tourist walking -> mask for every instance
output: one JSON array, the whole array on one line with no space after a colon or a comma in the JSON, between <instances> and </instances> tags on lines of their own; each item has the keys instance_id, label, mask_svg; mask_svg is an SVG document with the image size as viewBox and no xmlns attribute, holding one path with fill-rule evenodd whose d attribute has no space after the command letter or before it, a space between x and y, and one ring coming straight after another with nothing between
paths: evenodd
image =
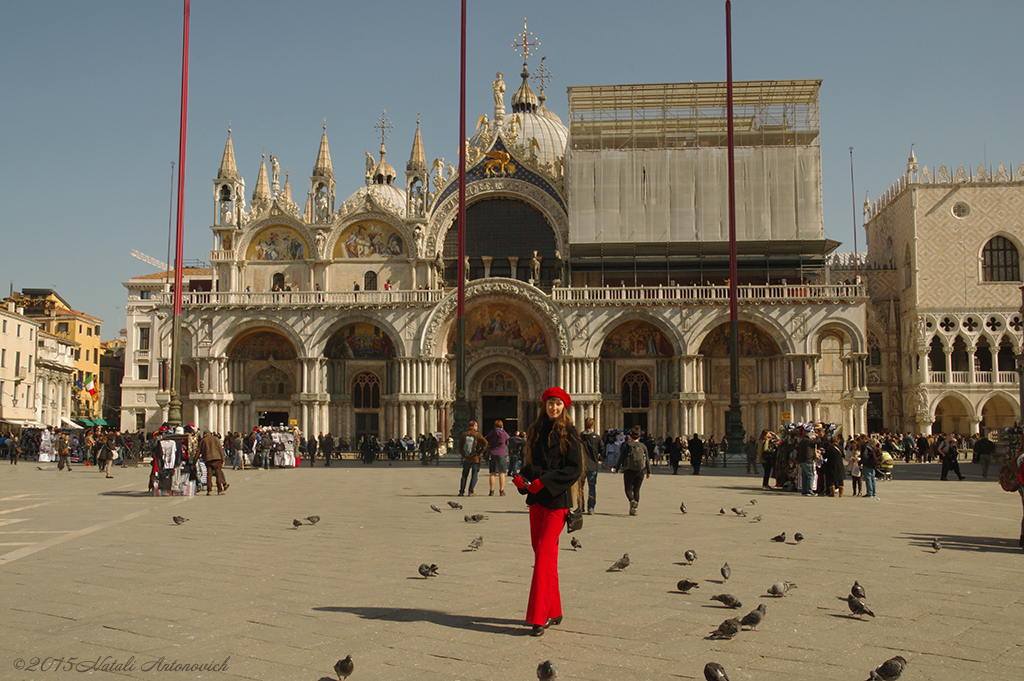
<instances>
[{"instance_id":1,"label":"tourist walking","mask_svg":"<svg viewBox=\"0 0 1024 681\"><path fill-rule=\"evenodd\" d=\"M494 496L495 490L495 478L498 477L500 496L505 496L505 479L507 468L507 443L510 438L509 434L505 431L501 420L496 420L492 429L485 437L490 452L489 469L489 496Z\"/></svg>"},{"instance_id":2,"label":"tourist walking","mask_svg":"<svg viewBox=\"0 0 1024 681\"><path fill-rule=\"evenodd\" d=\"M958 451L952 437L942 432L936 441L935 446L936 453L940 460L942 465L940 475L940 480L947 480L949 471L954 472L960 481L964 479L959 467L958 460Z\"/></svg>"},{"instance_id":3,"label":"tourist walking","mask_svg":"<svg viewBox=\"0 0 1024 681\"><path fill-rule=\"evenodd\" d=\"M602 438L594 431L595 423L594 417L587 417L584 422L585 430L581 433L582 451L586 479L588 486L588 495L586 507L587 514L593 515L596 507L596 487L599 470L601 466L600 462L602 445Z\"/></svg>"},{"instance_id":4,"label":"tourist walking","mask_svg":"<svg viewBox=\"0 0 1024 681\"><path fill-rule=\"evenodd\" d=\"M558 572L558 540L565 522L565 516L572 503L571 490L584 473L580 435L569 416L571 397L561 388L551 387L542 394L543 409L537 419L528 429L526 437L525 461L520 475L512 479L521 494L525 494L529 509L531 541L534 553L534 567L525 621L532 626L531 636L541 636L549 626L561 624L563 614L561 605Z\"/></svg>"},{"instance_id":5,"label":"tourist walking","mask_svg":"<svg viewBox=\"0 0 1024 681\"><path fill-rule=\"evenodd\" d=\"M688 443L690 455L690 463L692 467L692 475L700 475L700 469L704 452L704 444L696 432Z\"/></svg>"},{"instance_id":6,"label":"tourist walking","mask_svg":"<svg viewBox=\"0 0 1024 681\"><path fill-rule=\"evenodd\" d=\"M771 489L769 481L774 465L775 455L776 457L774 433L767 429L763 429L757 444L758 458L763 470L762 489L767 491Z\"/></svg>"},{"instance_id":7,"label":"tourist walking","mask_svg":"<svg viewBox=\"0 0 1024 681\"><path fill-rule=\"evenodd\" d=\"M214 433L206 432L199 444L199 453L202 460L207 466L207 479L206 488L209 497L216 480L218 495L224 495L229 486L225 479L222 468L224 461L224 450L220 438Z\"/></svg>"},{"instance_id":8,"label":"tourist walking","mask_svg":"<svg viewBox=\"0 0 1024 681\"><path fill-rule=\"evenodd\" d=\"M323 453L325 460L325 467L331 467L331 458L334 451L335 445L333 438L329 431L325 436L323 436L320 442L320 449Z\"/></svg>"},{"instance_id":9,"label":"tourist walking","mask_svg":"<svg viewBox=\"0 0 1024 681\"><path fill-rule=\"evenodd\" d=\"M629 438L621 448L619 460L616 467L623 474L624 489L626 497L629 502L629 515L635 517L638 513L641 487L645 478L649 478L651 474L651 465L647 450L641 442L642 432L639 426L634 426L629 433Z\"/></svg>"},{"instance_id":10,"label":"tourist walking","mask_svg":"<svg viewBox=\"0 0 1024 681\"><path fill-rule=\"evenodd\" d=\"M467 480L471 476L469 483L469 497L475 496L475 488L478 478L481 457L487 450L487 441L478 433L478 425L476 421L470 421L468 430L461 434L459 440L459 450L463 463L459 494L460 497L465 495Z\"/></svg>"},{"instance_id":11,"label":"tourist walking","mask_svg":"<svg viewBox=\"0 0 1024 681\"><path fill-rule=\"evenodd\" d=\"M100 471L105 473L106 478L112 478L109 471L111 462L114 457L114 451L117 448L114 434L110 433L104 439L101 435L101 441L99 445L99 449L96 455L96 461Z\"/></svg>"},{"instance_id":12,"label":"tourist walking","mask_svg":"<svg viewBox=\"0 0 1024 681\"><path fill-rule=\"evenodd\" d=\"M860 465L862 469L862 473L865 489L865 496L869 498L876 497L876 470L878 465L881 461L881 453L877 438L868 439L868 437L861 435L862 444Z\"/></svg>"}]
</instances>

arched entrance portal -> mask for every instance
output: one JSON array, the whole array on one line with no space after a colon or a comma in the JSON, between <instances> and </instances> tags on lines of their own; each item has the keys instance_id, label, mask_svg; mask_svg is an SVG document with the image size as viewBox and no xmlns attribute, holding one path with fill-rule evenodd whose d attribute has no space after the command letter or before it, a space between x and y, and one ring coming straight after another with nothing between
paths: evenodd
<instances>
[{"instance_id":1,"label":"arched entrance portal","mask_svg":"<svg viewBox=\"0 0 1024 681\"><path fill-rule=\"evenodd\" d=\"M672 390L670 383L669 359L674 356L674 347L664 332L656 325L645 320L631 319L615 326L604 339L600 352L604 391L618 393L621 397L619 404L606 411L603 421L607 427L619 427L627 429L638 426L646 433L667 433L673 428L672 408L666 397Z\"/></svg>"},{"instance_id":2,"label":"arched entrance portal","mask_svg":"<svg viewBox=\"0 0 1024 681\"><path fill-rule=\"evenodd\" d=\"M1000 430L1014 425L1017 419L1013 405L1007 398L1001 395L994 395L983 406L981 412L981 419L980 429L987 434L990 429L995 429Z\"/></svg>"},{"instance_id":3,"label":"arched entrance portal","mask_svg":"<svg viewBox=\"0 0 1024 681\"><path fill-rule=\"evenodd\" d=\"M291 342L281 333L273 329L259 328L244 333L234 340L227 352L229 360L229 374L233 392L249 394L248 403L238 407L242 412L240 419L237 414L232 422L246 424L246 428L256 425L286 425L296 418L294 399L297 391L299 371L297 353Z\"/></svg>"},{"instance_id":4,"label":"arched entrance portal","mask_svg":"<svg viewBox=\"0 0 1024 681\"><path fill-rule=\"evenodd\" d=\"M504 371L495 371L485 377L480 385L481 405L480 410L481 416L479 427L481 433L485 434L491 430L496 420L501 420L506 431L513 435L518 430L525 430L527 424L519 424L519 386L517 380L511 373Z\"/></svg>"},{"instance_id":5,"label":"arched entrance portal","mask_svg":"<svg viewBox=\"0 0 1024 681\"><path fill-rule=\"evenodd\" d=\"M936 405L934 421L932 427L932 434L947 433L969 434L970 430L969 416L965 405L953 397L947 396Z\"/></svg>"},{"instance_id":6,"label":"arched entrance portal","mask_svg":"<svg viewBox=\"0 0 1024 681\"><path fill-rule=\"evenodd\" d=\"M331 432L349 441L354 447L362 435L373 435L378 437L403 436L405 432L396 432L401 426L389 425L388 415L394 408L394 394L398 391L395 364L395 345L388 333L378 326L368 322L354 322L343 326L335 331L325 345L327 391L330 396L329 412L326 422Z\"/></svg>"}]
</instances>

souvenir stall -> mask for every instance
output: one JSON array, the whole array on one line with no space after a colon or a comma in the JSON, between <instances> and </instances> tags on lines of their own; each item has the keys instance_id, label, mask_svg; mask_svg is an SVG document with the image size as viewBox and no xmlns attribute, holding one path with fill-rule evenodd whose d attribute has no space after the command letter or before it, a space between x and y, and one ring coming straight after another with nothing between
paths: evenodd
<instances>
[{"instance_id":1,"label":"souvenir stall","mask_svg":"<svg viewBox=\"0 0 1024 681\"><path fill-rule=\"evenodd\" d=\"M278 430L274 429L269 435L272 442L273 464L278 467L297 467L297 462L295 453L296 439L294 433L290 431Z\"/></svg>"},{"instance_id":2,"label":"souvenir stall","mask_svg":"<svg viewBox=\"0 0 1024 681\"><path fill-rule=\"evenodd\" d=\"M154 447L153 466L150 478L150 488L154 496L194 496L205 472L205 465L195 461L198 451L198 439L194 432L186 433L179 427L180 432L164 434Z\"/></svg>"},{"instance_id":3,"label":"souvenir stall","mask_svg":"<svg viewBox=\"0 0 1024 681\"><path fill-rule=\"evenodd\" d=\"M40 436L38 454L38 462L55 462L57 459L57 454L54 447L55 441L55 435L48 429L41 431Z\"/></svg>"}]
</instances>

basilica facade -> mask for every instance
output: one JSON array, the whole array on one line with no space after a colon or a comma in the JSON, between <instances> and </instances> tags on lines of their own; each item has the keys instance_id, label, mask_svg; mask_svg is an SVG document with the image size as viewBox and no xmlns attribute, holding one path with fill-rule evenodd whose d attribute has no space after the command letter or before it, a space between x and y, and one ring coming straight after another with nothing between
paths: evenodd
<instances>
[{"instance_id":1,"label":"basilica facade","mask_svg":"<svg viewBox=\"0 0 1024 681\"><path fill-rule=\"evenodd\" d=\"M466 141L466 269L467 389L472 417L486 425L500 417L508 430L525 429L537 416L544 388L557 384L572 394L575 421L594 416L599 428L639 426L656 435L723 435L729 400L725 83L569 87L569 125L546 106L543 83L535 93L526 62L508 110L502 73L493 81L494 109L481 115L474 135ZM454 383L459 178L452 164L438 158L428 165L418 121L403 174L395 170L382 140L377 155L366 154L365 184L349 193L336 186L325 125L301 207L274 157L262 163L250 196L237 169L230 130L213 187L215 248L210 252L211 267L186 270L183 296L181 388L184 420L221 432L279 423L354 440L365 433L387 438L450 430ZM839 283L828 271L837 243L823 238L817 80L736 83L740 381L744 426L751 435L789 420L833 420L848 433L867 429L869 289L857 281ZM172 295L165 273L128 280L128 321L121 427L153 430L168 418Z\"/></svg>"}]
</instances>

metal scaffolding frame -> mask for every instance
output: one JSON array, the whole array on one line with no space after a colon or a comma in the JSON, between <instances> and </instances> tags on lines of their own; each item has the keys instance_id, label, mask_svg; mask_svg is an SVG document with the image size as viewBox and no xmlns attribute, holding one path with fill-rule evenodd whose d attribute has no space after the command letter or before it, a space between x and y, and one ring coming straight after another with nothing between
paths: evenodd
<instances>
[{"instance_id":1,"label":"metal scaffolding frame","mask_svg":"<svg viewBox=\"0 0 1024 681\"><path fill-rule=\"evenodd\" d=\"M727 145L726 82L580 86L568 88L571 145L573 149L587 150L714 147ZM819 91L822 80L737 81L733 87L736 146L817 146L819 142Z\"/></svg>"}]
</instances>

